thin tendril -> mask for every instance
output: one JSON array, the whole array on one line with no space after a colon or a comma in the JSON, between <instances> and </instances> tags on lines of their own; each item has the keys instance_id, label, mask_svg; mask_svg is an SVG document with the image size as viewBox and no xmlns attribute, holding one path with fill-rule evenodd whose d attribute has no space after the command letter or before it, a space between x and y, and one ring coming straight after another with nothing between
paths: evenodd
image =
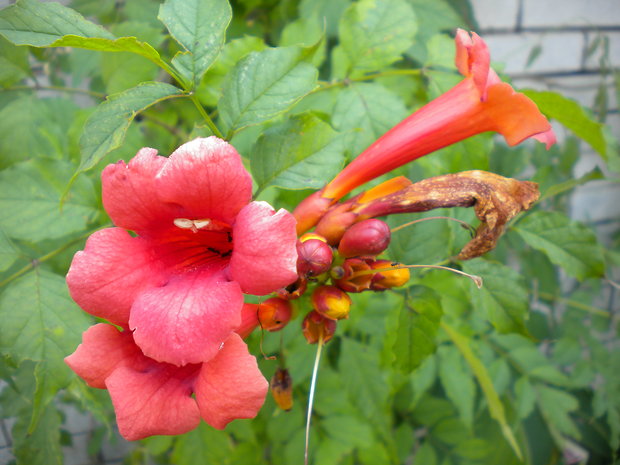
<instances>
[{"instance_id":1,"label":"thin tendril","mask_svg":"<svg viewBox=\"0 0 620 465\"><path fill-rule=\"evenodd\" d=\"M317 374L323 345L324 345L323 330L321 327L320 331L316 355L313 370L310 388L306 423L305 442L304 465L308 465L309 440L311 416L313 405Z\"/></svg>"},{"instance_id":2,"label":"thin tendril","mask_svg":"<svg viewBox=\"0 0 620 465\"><path fill-rule=\"evenodd\" d=\"M472 233L475 233L475 229L470 224L466 222L452 217L444 216L435 216L429 217L419 219L403 224L391 229L392 234L393 233L406 227L422 222L430 220L440 219L444 219L453 221L459 223L463 227Z\"/></svg>"},{"instance_id":3,"label":"thin tendril","mask_svg":"<svg viewBox=\"0 0 620 465\"><path fill-rule=\"evenodd\" d=\"M483 280L480 276L469 274L459 270L439 265L396 265L394 266L377 269L365 270L355 273L352 277L374 274L383 272L407 268L424 268L439 269L449 271L466 277L472 280L476 285L480 289L483 285Z\"/></svg>"}]
</instances>

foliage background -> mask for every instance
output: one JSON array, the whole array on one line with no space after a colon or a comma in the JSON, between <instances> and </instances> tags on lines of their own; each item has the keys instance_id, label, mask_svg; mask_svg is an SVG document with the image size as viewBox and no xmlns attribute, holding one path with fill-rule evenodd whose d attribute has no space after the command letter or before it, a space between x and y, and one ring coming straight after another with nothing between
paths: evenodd
<instances>
[{"instance_id":1,"label":"foliage background","mask_svg":"<svg viewBox=\"0 0 620 465\"><path fill-rule=\"evenodd\" d=\"M233 15L221 53L213 53L227 22L226 1L169 1L158 21L159 1L139 0L125 2L77 0L68 5L107 30L76 20L55 24L57 37L40 34L51 22L36 20L46 6L27 0L19 3L27 14L18 28L9 9L0 13L0 277L1 426L17 464L60 463L71 441L88 444L91 464L105 461L102 445L127 451L124 463L300 464L303 452L304 414L315 347L306 345L298 326L309 303L300 301L298 318L280 334L264 334L262 351L283 355L294 379L296 403L291 413L278 412L270 398L256 420L234 422L223 433L204 426L180 438L156 437L127 448L114 433L114 419L107 393L87 388L61 361L79 344L81 332L93 322L70 301L63 278L74 252L82 248L86 235L110 223L101 206L99 174L107 163L131 158L141 146L151 146L166 154L194 136L212 134L204 115L208 115L245 158L255 180L257 197L290 209L312 189L319 188L351 158L408 113L460 81L453 67L452 32L456 26L477 29L468 2L411 0L311 1L240 0L232 3ZM555 93L528 93L559 127L563 142L548 152L534 143L509 149L490 135L481 135L436 153L400 170L412 179L477 168L540 183L543 197L535 209L514 221L497 250L483 259L453 265L486 278L482 291L462 278L435 271L415 274L409 287L398 292L357 295L351 319L339 324L337 337L327 345L320 371L311 436L312 464L488 464L615 463L620 439L620 357L617 350L617 304L618 230L607 230L604 238L591 226L568 218L572 189L605 178L617 182L620 165L616 143L603 123L615 96L604 88L592 112ZM438 263L454 255L468 239L467 232L446 222L429 221L395 234L389 257L407 263ZM212 12L191 37L171 26L170 17L189 14L187 8ZM75 408L88 412L94 421L85 435L71 436L64 416ZM583 146L594 148L606 167L573 177ZM435 212L474 223L473 212L455 209ZM278 363L261 359L262 370L269 379ZM163 67L183 78L185 91L180 90ZM250 339L252 351L260 357L261 334ZM60 38L80 26L80 35L99 39ZM393 226L418 217L390 217ZM67 10L57 9L52 17L70 17ZM126 50L103 52L70 47ZM184 45L191 53L174 57ZM261 84L278 92L260 93ZM138 37L113 43L114 37Z\"/></svg>"}]
</instances>

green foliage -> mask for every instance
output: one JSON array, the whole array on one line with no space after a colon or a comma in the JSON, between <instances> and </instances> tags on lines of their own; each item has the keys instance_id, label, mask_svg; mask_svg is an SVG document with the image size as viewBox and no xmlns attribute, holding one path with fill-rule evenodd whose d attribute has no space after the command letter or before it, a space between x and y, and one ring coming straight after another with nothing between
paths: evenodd
<instances>
[{"instance_id":1,"label":"green foliage","mask_svg":"<svg viewBox=\"0 0 620 465\"><path fill-rule=\"evenodd\" d=\"M228 139L243 156L255 182L255 196L268 199L276 207L294 208L313 189L320 189L352 159L411 112L458 83L451 34L457 26L471 29L468 2L457 0L235 0L131 0L74 0L70 5L22 0L0 11L0 352L0 419L10 432L16 465L63 464L68 424L67 405L89 413L96 425L87 448L95 461L113 431L114 413L107 391L90 389L69 370L62 359L74 351L92 320L71 301L64 279L72 258L92 231L109 226L100 198L100 176L105 164L131 157L141 146L155 147L164 156L193 137L214 135ZM310 430L310 464L521 465L569 464L568 457L588 455L580 464L600 465L617 462L620 443L620 358L617 342L617 221L602 226L570 219L570 197L577 187L610 179L605 165L574 178L580 155L579 139L604 157L612 171L618 167L617 144L602 121L609 105L600 91L595 113L557 93L526 91L544 113L573 134L550 151L528 144L508 148L488 133L466 140L397 170L412 180L475 168L538 181L543 196L533 209L510 222L497 248L487 256L459 264L454 258L478 225L472 210L455 208L389 217L390 227L425 218L393 234L387 257L411 265L444 265L483 278L482 289L461 274L412 267L410 283L398 289L354 295L350 319L339 321L335 337L323 348ZM179 437L155 437L133 444L123 463L260 465L302 463L307 403L315 349L302 338L298 327L310 304L305 297L295 302L294 321L279 334L255 333L247 341L267 379L282 362L292 374L295 403L291 412L279 411L270 397L256 419L234 421L223 432L204 425ZM278 363L260 355L279 354Z\"/></svg>"}]
</instances>

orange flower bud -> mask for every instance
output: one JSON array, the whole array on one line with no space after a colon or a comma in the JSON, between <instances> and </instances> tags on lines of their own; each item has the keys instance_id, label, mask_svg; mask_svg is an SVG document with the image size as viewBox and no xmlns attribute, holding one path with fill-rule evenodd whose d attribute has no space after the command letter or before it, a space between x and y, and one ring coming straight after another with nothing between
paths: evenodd
<instances>
[{"instance_id":1,"label":"orange flower bud","mask_svg":"<svg viewBox=\"0 0 620 465\"><path fill-rule=\"evenodd\" d=\"M282 368L278 368L271 379L270 384L270 391L277 405L283 410L288 411L292 409L293 403L292 380L287 369Z\"/></svg>"},{"instance_id":2,"label":"orange flower bud","mask_svg":"<svg viewBox=\"0 0 620 465\"><path fill-rule=\"evenodd\" d=\"M324 317L315 311L312 311L307 314L302 323L302 332L308 343L313 344L317 343L322 335L324 342L328 342L333 336L336 330L336 321Z\"/></svg>"},{"instance_id":3,"label":"orange flower bud","mask_svg":"<svg viewBox=\"0 0 620 465\"><path fill-rule=\"evenodd\" d=\"M297 270L300 276L317 276L329 270L331 266L333 257L333 252L330 246L324 241L312 238L303 242L299 241L297 245L298 258L297 261Z\"/></svg>"},{"instance_id":4,"label":"orange flower bud","mask_svg":"<svg viewBox=\"0 0 620 465\"><path fill-rule=\"evenodd\" d=\"M312 306L318 313L325 317L333 320L337 320L347 318L350 312L351 300L347 293L336 287L327 285L329 286L320 286L315 289L311 297Z\"/></svg>"},{"instance_id":5,"label":"orange flower bud","mask_svg":"<svg viewBox=\"0 0 620 465\"><path fill-rule=\"evenodd\" d=\"M378 219L370 218L362 221L353 225L346 230L339 244L338 251L343 257L370 256L375 256L381 253L388 247L391 237L391 232L389 226L384 222Z\"/></svg>"},{"instance_id":6,"label":"orange flower bud","mask_svg":"<svg viewBox=\"0 0 620 465\"><path fill-rule=\"evenodd\" d=\"M372 274L367 272L371 270L369 263L368 265L367 260L355 258L345 259L341 267L336 267L331 271L335 271L338 273L332 273L332 277L335 285L346 292L352 292L356 293L361 292L370 288L372 278Z\"/></svg>"},{"instance_id":7,"label":"orange flower bud","mask_svg":"<svg viewBox=\"0 0 620 465\"><path fill-rule=\"evenodd\" d=\"M389 289L401 286L407 283L410 278L410 272L408 268L399 268L401 269L396 269L378 272L372 276L371 284L370 288L375 291ZM400 265L401 264L391 262L387 260L376 260L375 262L370 264L371 268L378 270Z\"/></svg>"},{"instance_id":8,"label":"orange flower bud","mask_svg":"<svg viewBox=\"0 0 620 465\"><path fill-rule=\"evenodd\" d=\"M274 297L266 300L258 306L258 318L262 327L267 330L273 332L281 330L287 325L291 318L292 308L290 302L277 297Z\"/></svg>"}]
</instances>

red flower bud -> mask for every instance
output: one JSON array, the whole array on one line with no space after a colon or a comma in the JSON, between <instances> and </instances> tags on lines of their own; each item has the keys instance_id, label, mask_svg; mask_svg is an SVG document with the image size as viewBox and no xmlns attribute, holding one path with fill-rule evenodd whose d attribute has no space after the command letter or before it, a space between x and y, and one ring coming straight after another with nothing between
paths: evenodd
<instances>
[{"instance_id":1,"label":"red flower bud","mask_svg":"<svg viewBox=\"0 0 620 465\"><path fill-rule=\"evenodd\" d=\"M370 288L373 290L378 291L401 286L407 283L410 278L410 273L408 268L399 268L401 269L396 269L378 272L372 276L371 284ZM371 268L379 270L389 268L400 265L400 264L391 262L387 260L377 260L370 264Z\"/></svg>"},{"instance_id":2,"label":"red flower bud","mask_svg":"<svg viewBox=\"0 0 620 465\"><path fill-rule=\"evenodd\" d=\"M292 380L287 369L282 368L278 368L271 379L270 384L270 391L277 405L283 410L288 411L292 409L293 403Z\"/></svg>"},{"instance_id":3,"label":"red flower bud","mask_svg":"<svg viewBox=\"0 0 620 465\"><path fill-rule=\"evenodd\" d=\"M263 329L265 329L272 332L281 330L287 325L290 320L292 311L292 307L289 301L276 297L267 300L258 306L258 318Z\"/></svg>"},{"instance_id":4,"label":"red flower bud","mask_svg":"<svg viewBox=\"0 0 620 465\"><path fill-rule=\"evenodd\" d=\"M344 234L339 244L338 251L343 257L370 256L375 256L381 253L388 247L391 237L390 227L384 222L378 219L370 218L362 221L351 226Z\"/></svg>"},{"instance_id":5,"label":"red flower bud","mask_svg":"<svg viewBox=\"0 0 620 465\"><path fill-rule=\"evenodd\" d=\"M372 273L368 273L371 269L370 265L367 262L367 260L355 258L345 259L341 267L335 267L332 271L332 278L335 285L341 289L347 292L359 293L370 288L372 277Z\"/></svg>"},{"instance_id":6,"label":"red flower bud","mask_svg":"<svg viewBox=\"0 0 620 465\"><path fill-rule=\"evenodd\" d=\"M314 309L320 314L325 317L333 320L337 320L347 318L350 312L351 300L347 293L334 286L319 286L314 291L311 297L311 302Z\"/></svg>"},{"instance_id":7,"label":"red flower bud","mask_svg":"<svg viewBox=\"0 0 620 465\"><path fill-rule=\"evenodd\" d=\"M302 323L302 332L308 343L313 344L318 343L321 334L324 342L328 342L333 336L336 330L336 321L322 316L315 311L312 311L307 314Z\"/></svg>"},{"instance_id":8,"label":"red flower bud","mask_svg":"<svg viewBox=\"0 0 620 465\"><path fill-rule=\"evenodd\" d=\"M303 242L299 241L297 245L298 258L297 263L297 270L300 276L316 276L322 274L330 269L333 257L333 252L330 246L318 239L308 239Z\"/></svg>"},{"instance_id":9,"label":"red flower bud","mask_svg":"<svg viewBox=\"0 0 620 465\"><path fill-rule=\"evenodd\" d=\"M285 300L292 300L297 299L303 295L307 288L307 280L304 278L299 278L298 280L288 286L277 291L278 297Z\"/></svg>"}]
</instances>

